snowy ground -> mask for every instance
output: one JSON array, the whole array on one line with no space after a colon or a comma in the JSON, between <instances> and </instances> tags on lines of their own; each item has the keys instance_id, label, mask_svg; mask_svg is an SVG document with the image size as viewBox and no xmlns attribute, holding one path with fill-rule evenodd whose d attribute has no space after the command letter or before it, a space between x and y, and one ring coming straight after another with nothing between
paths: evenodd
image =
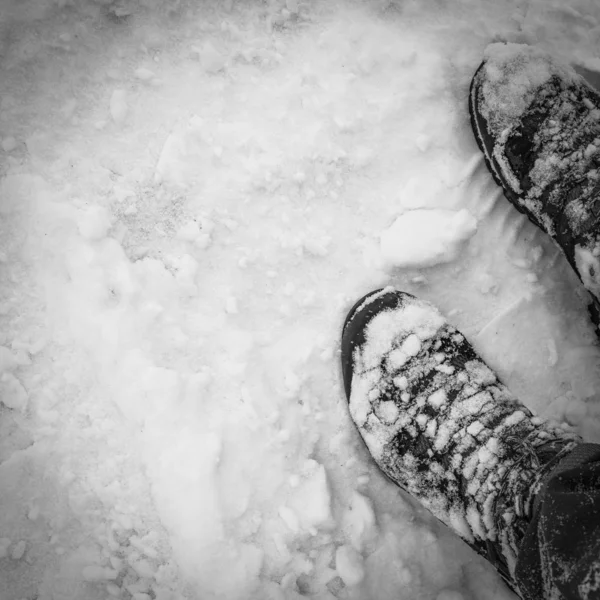
<instances>
[{"instance_id":1,"label":"snowy ground","mask_svg":"<svg viewBox=\"0 0 600 600\"><path fill-rule=\"evenodd\" d=\"M471 133L466 106L469 81L488 43L495 40L526 41L551 49L600 80L600 6L593 0L392 1L168 1L2 0L0 19L0 598L4 600L295 599L503 599L511 596L493 570L377 472L349 419L340 379L338 345L343 319L356 298L378 286L391 284L435 302L468 336L514 391L541 414L569 420L588 440L600 440L600 354L587 317L585 292L553 245L504 200L488 174Z\"/></svg>"}]
</instances>

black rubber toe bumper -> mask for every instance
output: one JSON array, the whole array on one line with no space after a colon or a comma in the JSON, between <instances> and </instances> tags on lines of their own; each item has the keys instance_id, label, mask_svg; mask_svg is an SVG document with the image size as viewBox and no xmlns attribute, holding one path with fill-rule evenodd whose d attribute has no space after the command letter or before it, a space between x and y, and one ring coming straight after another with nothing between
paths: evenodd
<instances>
[{"instance_id":1,"label":"black rubber toe bumper","mask_svg":"<svg viewBox=\"0 0 600 600\"><path fill-rule=\"evenodd\" d=\"M395 309L402 306L405 298L412 295L390 288L382 288L367 294L357 301L347 315L343 328L341 349L342 371L345 391L348 401L350 397L353 372L353 361L354 349L364 344L366 327L375 316L384 310Z\"/></svg>"}]
</instances>

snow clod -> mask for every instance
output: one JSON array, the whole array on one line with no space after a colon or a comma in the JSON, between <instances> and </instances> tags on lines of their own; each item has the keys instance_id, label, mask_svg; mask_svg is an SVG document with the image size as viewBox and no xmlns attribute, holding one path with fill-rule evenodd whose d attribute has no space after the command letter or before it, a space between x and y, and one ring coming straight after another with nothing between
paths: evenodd
<instances>
[{"instance_id":1,"label":"snow clod","mask_svg":"<svg viewBox=\"0 0 600 600\"><path fill-rule=\"evenodd\" d=\"M6 153L11 152L16 149L17 145L17 143L14 137L10 136L8 136L3 139L1 144L2 148Z\"/></svg>"},{"instance_id":2,"label":"snow clod","mask_svg":"<svg viewBox=\"0 0 600 600\"><path fill-rule=\"evenodd\" d=\"M447 401L447 396L445 390L442 388L432 393L428 398L428 403L435 408L438 409Z\"/></svg>"},{"instance_id":3,"label":"snow clod","mask_svg":"<svg viewBox=\"0 0 600 600\"><path fill-rule=\"evenodd\" d=\"M385 401L379 403L375 409L375 413L378 418L384 423L388 425L394 424L397 420L400 414L400 412L395 402L391 401Z\"/></svg>"},{"instance_id":4,"label":"snow clod","mask_svg":"<svg viewBox=\"0 0 600 600\"><path fill-rule=\"evenodd\" d=\"M197 55L202 66L205 71L212 74L215 74L224 69L226 64L226 59L214 46L210 41L206 41L202 47L192 46L192 53Z\"/></svg>"},{"instance_id":5,"label":"snow clod","mask_svg":"<svg viewBox=\"0 0 600 600\"><path fill-rule=\"evenodd\" d=\"M408 356L416 356L419 352L421 348L421 341L418 336L414 334L410 334L403 342L401 348L402 352Z\"/></svg>"},{"instance_id":6,"label":"snow clod","mask_svg":"<svg viewBox=\"0 0 600 600\"><path fill-rule=\"evenodd\" d=\"M392 226L381 234L380 240L382 256L385 262L392 267L427 267L452 261L457 257L462 243L467 240L475 233L477 226L477 220L465 209L458 211L442 209L417 209L405 213L396 219Z\"/></svg>"},{"instance_id":7,"label":"snow clod","mask_svg":"<svg viewBox=\"0 0 600 600\"><path fill-rule=\"evenodd\" d=\"M139 68L135 70L134 75L138 80L143 81L149 81L155 78L156 76L154 72L146 68Z\"/></svg>"}]
</instances>

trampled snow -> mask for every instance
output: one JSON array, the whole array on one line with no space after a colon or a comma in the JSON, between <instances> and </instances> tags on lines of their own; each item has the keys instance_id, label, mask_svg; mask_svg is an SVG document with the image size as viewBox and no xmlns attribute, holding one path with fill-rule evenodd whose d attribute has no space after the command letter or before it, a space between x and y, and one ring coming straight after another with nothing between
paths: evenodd
<instances>
[{"instance_id":1,"label":"trampled snow","mask_svg":"<svg viewBox=\"0 0 600 600\"><path fill-rule=\"evenodd\" d=\"M340 598L380 600L423 597L444 600L508 598L510 594L493 570L377 471L349 417L339 369L339 338L346 313L359 296L389 284L436 303L515 392L541 415L569 421L586 439L600 440L600 353L586 312L587 294L554 245L504 199L488 173L471 132L467 109L468 86L489 42L535 43L597 78L600 8L593 0L469 1L428 3L378 0L328 2L226 1L4 1L0 15L0 571L2 600L123 600ZM465 217L460 227L446 227L442 243L423 218L411 223L413 237L432 243L405 248L391 235L388 255L379 240L413 212Z\"/></svg>"}]
</instances>

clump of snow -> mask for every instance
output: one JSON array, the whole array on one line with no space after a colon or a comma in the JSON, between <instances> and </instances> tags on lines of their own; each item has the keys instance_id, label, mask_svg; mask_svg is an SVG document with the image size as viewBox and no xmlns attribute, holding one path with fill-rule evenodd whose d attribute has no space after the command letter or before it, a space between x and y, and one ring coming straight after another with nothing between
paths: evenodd
<instances>
[{"instance_id":1,"label":"clump of snow","mask_svg":"<svg viewBox=\"0 0 600 600\"><path fill-rule=\"evenodd\" d=\"M16 149L17 145L16 139L15 138L11 136L6 136L8 137L3 138L1 144L3 150L8 153L11 152Z\"/></svg>"},{"instance_id":2,"label":"clump of snow","mask_svg":"<svg viewBox=\"0 0 600 600\"><path fill-rule=\"evenodd\" d=\"M395 402L391 401L382 401L376 406L375 412L378 418L387 424L392 424L396 422L400 414L400 412Z\"/></svg>"},{"instance_id":3,"label":"clump of snow","mask_svg":"<svg viewBox=\"0 0 600 600\"><path fill-rule=\"evenodd\" d=\"M135 70L134 74L136 78L142 81L149 81L155 79L156 77L155 73L151 70L143 67L141 67Z\"/></svg>"},{"instance_id":4,"label":"clump of snow","mask_svg":"<svg viewBox=\"0 0 600 600\"><path fill-rule=\"evenodd\" d=\"M447 400L446 393L444 389L440 389L435 392L429 396L427 400L429 404L435 408L438 408L444 404Z\"/></svg>"},{"instance_id":5,"label":"clump of snow","mask_svg":"<svg viewBox=\"0 0 600 600\"><path fill-rule=\"evenodd\" d=\"M223 69L226 64L226 57L216 49L214 45L210 41L206 41L202 46L192 46L192 52L197 55L202 66L208 73L215 74Z\"/></svg>"},{"instance_id":6,"label":"clump of snow","mask_svg":"<svg viewBox=\"0 0 600 600\"><path fill-rule=\"evenodd\" d=\"M400 268L428 267L449 262L456 259L464 242L474 235L477 228L477 220L465 209L455 211L440 209L412 210L403 214L385 231L381 235L381 251L383 259L388 266Z\"/></svg>"},{"instance_id":7,"label":"clump of snow","mask_svg":"<svg viewBox=\"0 0 600 600\"><path fill-rule=\"evenodd\" d=\"M345 545L337 548L335 556L335 564L338 574L347 586L353 586L358 584L364 579L365 573L362 557L352 546Z\"/></svg>"},{"instance_id":8,"label":"clump of snow","mask_svg":"<svg viewBox=\"0 0 600 600\"><path fill-rule=\"evenodd\" d=\"M421 341L419 337L415 334L411 334L406 337L402 343L401 347L401 351L408 356L416 356L419 352L421 348Z\"/></svg>"}]
</instances>

